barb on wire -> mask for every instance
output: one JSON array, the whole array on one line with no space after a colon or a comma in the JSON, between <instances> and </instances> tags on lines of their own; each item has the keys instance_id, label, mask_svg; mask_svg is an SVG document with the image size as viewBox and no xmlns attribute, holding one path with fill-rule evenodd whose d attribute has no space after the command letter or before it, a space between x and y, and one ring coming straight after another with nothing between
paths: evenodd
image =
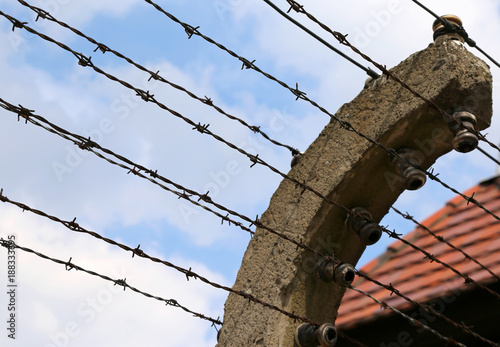
<instances>
[{"instance_id":1,"label":"barb on wire","mask_svg":"<svg viewBox=\"0 0 500 347\"><path fill-rule=\"evenodd\" d=\"M444 243L453 249L461 253L468 260L472 261L489 273L498 280L500 280L500 277L476 259L468 254L460 248L455 246L443 237L438 235L427 227L419 222L412 216L408 213L403 213L399 210L393 206L391 206L391 209L404 218L411 221L423 230L424 230L440 242Z\"/></svg>"},{"instance_id":2,"label":"barb on wire","mask_svg":"<svg viewBox=\"0 0 500 347\"><path fill-rule=\"evenodd\" d=\"M349 284L349 288L371 299L378 304L384 309L389 309L395 313L411 323L412 325L417 327L422 328L436 336L447 343L447 345L454 345L463 347L467 347L461 343L449 338L442 335L438 332L426 325L415 319L396 309L389 305L385 302L377 299L371 295Z\"/></svg>"},{"instance_id":3,"label":"barb on wire","mask_svg":"<svg viewBox=\"0 0 500 347\"><path fill-rule=\"evenodd\" d=\"M427 176L431 179L439 183L443 186L456 194L460 196L465 200L467 201L467 204L472 203L494 218L500 221L500 217L488 209L483 205L476 200L473 196L468 196L464 194L456 189L450 186L438 178L438 174L434 174L432 170L426 172Z\"/></svg>"},{"instance_id":4,"label":"barb on wire","mask_svg":"<svg viewBox=\"0 0 500 347\"><path fill-rule=\"evenodd\" d=\"M76 223L75 220L71 221L65 221L57 217L48 214L40 210L34 209L24 204L13 201L5 196L2 191L0 197L0 201L12 204L25 210L59 223L74 232L84 233L129 252L141 258L148 259L156 263L159 263L176 270L186 276L188 281L192 278L197 279L215 288L224 290L237 295L268 308L277 311L290 318L317 326L321 325L306 318L284 310L274 305L261 300L252 295L242 291L238 290L219 284L204 277L195 272L191 268L186 269L165 260L149 255L138 247L133 248L121 243L103 236L96 232L88 230ZM80 270L74 263L59 261L61 264L68 265L75 269ZM6 247L12 244L2 239L0 245ZM126 285L126 287L132 289L133 287ZM16 248L25 249L15 246Z\"/></svg>"},{"instance_id":5,"label":"barb on wire","mask_svg":"<svg viewBox=\"0 0 500 347\"><path fill-rule=\"evenodd\" d=\"M477 44L474 40L470 38L468 34L461 25L458 29L459 34L463 37L466 43L471 47L475 48L479 51L486 57L494 64L498 67L500 67L500 63L499 63L477 45ZM446 27L451 27L451 29L456 28L450 24L446 19L442 18L418 1L416 0L411 0L416 4L429 13L438 20Z\"/></svg>"},{"instance_id":6,"label":"barb on wire","mask_svg":"<svg viewBox=\"0 0 500 347\"><path fill-rule=\"evenodd\" d=\"M58 20L47 11L31 5L23 0L18 0L23 6L27 7L36 13L41 17L47 20L54 22L63 27L84 38L93 44L97 46L96 50L100 49L103 53L107 52L111 53L142 71L150 74L150 78L169 85L174 88L183 92L192 98L213 108L218 112L229 119L236 121L249 129L254 133L258 133L273 144L287 149L294 155L298 154L300 151L292 146L276 141L269 136L257 126L252 126L242 119L228 113L214 103L212 99L206 96L202 98L180 85L174 83L164 78L158 71L154 72L132 60L132 59L84 34L84 33L62 21ZM198 27L196 28L190 29L191 36L196 34ZM146 94L141 94L144 100L148 101L150 97ZM255 60L251 62L247 62L248 65L254 64ZM191 27L191 26L186 25L186 32ZM43 16L39 15L43 12ZM243 66L246 66L245 61Z\"/></svg>"},{"instance_id":7,"label":"barb on wire","mask_svg":"<svg viewBox=\"0 0 500 347\"><path fill-rule=\"evenodd\" d=\"M179 308L186 312L191 314L196 317L210 322L217 325L221 325L224 323L218 319L215 319L198 312L193 311L182 305L176 299L165 299L159 296L153 295L138 289L132 286L126 282L126 279L113 279L107 276L94 271L88 270L72 262L72 257L69 261L65 261L50 257L37 251L18 245L12 240L6 240L0 237L0 246L10 249L18 249L28 253L31 253L39 257L53 262L59 264L64 265L66 270L69 271L73 269L84 272L90 275L95 276L123 287L125 289L129 289L137 293L149 298L164 302L168 306Z\"/></svg>"}]
</instances>

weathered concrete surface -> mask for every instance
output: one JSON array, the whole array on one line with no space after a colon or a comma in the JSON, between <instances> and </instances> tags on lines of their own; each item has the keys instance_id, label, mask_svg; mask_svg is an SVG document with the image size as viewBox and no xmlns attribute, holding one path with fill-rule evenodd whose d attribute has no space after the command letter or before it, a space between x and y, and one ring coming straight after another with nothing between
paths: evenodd
<instances>
[{"instance_id":1,"label":"weathered concrete surface","mask_svg":"<svg viewBox=\"0 0 500 347\"><path fill-rule=\"evenodd\" d=\"M300 162L290 171L290 175L348 208L359 206L366 208L378 223L403 190L401 181L397 179L388 154L353 133L340 128L336 122L330 122L308 149ZM344 290L336 284L326 284L316 278L312 270L317 260L315 256L259 228L245 253L234 287L267 302L319 323L334 322ZM351 102L342 106L336 114L339 118L349 121L356 129L387 146L396 149L409 146L421 150L425 156L422 168L427 169L439 157L451 150L452 135L442 115L393 81L381 76ZM417 91L450 113L460 106L467 106L479 118L479 126L482 130L489 125L492 112L491 77L488 66L472 54L460 42L442 36L426 49L411 56L391 71ZM335 253L335 257L355 265L365 249L357 235L347 230L344 224L346 213L337 207L328 204L310 192L303 192L290 181L284 180L272 198L269 207L260 219L262 223L305 243L325 254ZM279 313L232 294L226 300L224 322L218 346L293 346L294 329L300 324Z\"/></svg>"}]
</instances>

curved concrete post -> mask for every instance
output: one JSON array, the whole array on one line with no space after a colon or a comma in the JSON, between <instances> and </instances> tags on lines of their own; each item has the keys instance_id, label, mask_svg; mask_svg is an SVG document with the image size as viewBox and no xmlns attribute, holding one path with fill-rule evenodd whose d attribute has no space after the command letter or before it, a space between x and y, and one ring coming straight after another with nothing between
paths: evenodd
<instances>
[{"instance_id":1,"label":"curved concrete post","mask_svg":"<svg viewBox=\"0 0 500 347\"><path fill-rule=\"evenodd\" d=\"M290 176L302 181L324 195L348 208L361 207L367 209L378 223L403 191L402 181L395 169L387 152L377 147L354 133L341 128L335 121L327 125L307 150L301 160L290 172ZM262 229L257 230L244 256L234 287L269 303L319 323L334 322L345 289L334 283L324 283L314 274L316 256ZM453 135L442 115L394 81L383 76L373 82L352 101L339 109L336 116L348 121L357 129L371 138L395 150L406 146L422 151L422 168L427 170L439 157L452 150ZM483 129L489 125L492 112L492 82L488 66L468 51L462 43L449 36L442 36L424 50L414 54L390 71L396 75L417 91L451 114L461 106L466 106L478 118L478 128ZM334 254L336 258L355 265L365 248L357 234L347 230L345 224L346 212L325 202L309 191L304 191L285 179L272 197L269 207L259 220L264 224L303 242L324 254ZM293 346L294 331L301 322L296 322L277 312L230 293L225 305L224 323L217 346Z\"/></svg>"}]
</instances>

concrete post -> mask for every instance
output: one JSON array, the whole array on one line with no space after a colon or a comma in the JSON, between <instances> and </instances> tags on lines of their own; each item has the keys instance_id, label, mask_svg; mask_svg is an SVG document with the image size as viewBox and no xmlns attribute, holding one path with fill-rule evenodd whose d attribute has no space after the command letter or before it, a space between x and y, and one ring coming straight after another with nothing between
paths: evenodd
<instances>
[{"instance_id":1,"label":"concrete post","mask_svg":"<svg viewBox=\"0 0 500 347\"><path fill-rule=\"evenodd\" d=\"M353 133L342 128L334 121L327 125L289 174L347 208L362 207L370 212L375 222L379 222L404 189L403 182L388 153ZM234 287L269 303L319 323L334 323L345 288L333 283L325 283L314 272L318 257L262 229L257 230L244 256ZM369 84L353 101L342 106L335 115L348 121L357 129L371 138L395 150L407 147L420 151L421 168L427 169L441 156L453 149L452 143L454 136L448 125L450 121L394 81L383 76ZM488 66L468 51L456 37L446 35L440 37L426 49L414 54L390 71L421 94L452 114L461 107L465 107L478 118L477 130L489 126L492 110L492 81ZM355 265L366 247L356 233L348 230L345 224L347 212L325 202L309 191L304 191L285 179L272 197L269 207L259 220L264 224L303 242L324 254L332 255L341 260ZM294 332L300 323L266 307L250 302L239 296L230 293L225 305L224 323L218 343L218 347L253 346L294 346Z\"/></svg>"}]
</instances>

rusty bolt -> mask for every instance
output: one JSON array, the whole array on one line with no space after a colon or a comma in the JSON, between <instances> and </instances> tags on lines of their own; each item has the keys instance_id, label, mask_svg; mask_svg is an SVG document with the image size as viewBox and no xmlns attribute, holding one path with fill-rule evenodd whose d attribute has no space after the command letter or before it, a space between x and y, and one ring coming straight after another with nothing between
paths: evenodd
<instances>
[{"instance_id":1,"label":"rusty bolt","mask_svg":"<svg viewBox=\"0 0 500 347\"><path fill-rule=\"evenodd\" d=\"M353 281L355 277L355 271L354 267L350 264L346 263L342 263L338 264L333 262L326 259L323 259L318 261L316 265L316 272L320 279L326 282L334 282L342 286L346 286L350 285Z\"/></svg>"},{"instance_id":2,"label":"rusty bolt","mask_svg":"<svg viewBox=\"0 0 500 347\"><path fill-rule=\"evenodd\" d=\"M449 123L449 127L455 136L453 140L453 148L457 151L463 153L467 153L477 148L478 144L478 139L476 135L466 128L474 129L477 123L476 118L473 114L467 111L458 111L453 114L453 118L462 124L463 126L456 122Z\"/></svg>"},{"instance_id":3,"label":"rusty bolt","mask_svg":"<svg viewBox=\"0 0 500 347\"><path fill-rule=\"evenodd\" d=\"M359 207L351 209L351 213L348 217L346 221L347 228L352 231L358 234L362 242L367 245L372 245L376 243L380 238L382 234L382 230L378 224L373 222L373 219L370 213L366 209Z\"/></svg>"},{"instance_id":4,"label":"rusty bolt","mask_svg":"<svg viewBox=\"0 0 500 347\"><path fill-rule=\"evenodd\" d=\"M417 150L410 148L406 147L396 151L400 158L396 157L393 158L393 164L395 168L399 173L403 179L405 189L410 190L417 190L421 188L426 182L426 175L422 170L418 168L422 163L422 158L423 156L421 152ZM399 159L402 158L403 160Z\"/></svg>"},{"instance_id":5,"label":"rusty bolt","mask_svg":"<svg viewBox=\"0 0 500 347\"><path fill-rule=\"evenodd\" d=\"M335 346L337 339L337 331L334 325L330 323L325 323L320 326L314 326L309 323L303 323L296 328L295 335L295 344L299 347L331 347Z\"/></svg>"}]
</instances>

